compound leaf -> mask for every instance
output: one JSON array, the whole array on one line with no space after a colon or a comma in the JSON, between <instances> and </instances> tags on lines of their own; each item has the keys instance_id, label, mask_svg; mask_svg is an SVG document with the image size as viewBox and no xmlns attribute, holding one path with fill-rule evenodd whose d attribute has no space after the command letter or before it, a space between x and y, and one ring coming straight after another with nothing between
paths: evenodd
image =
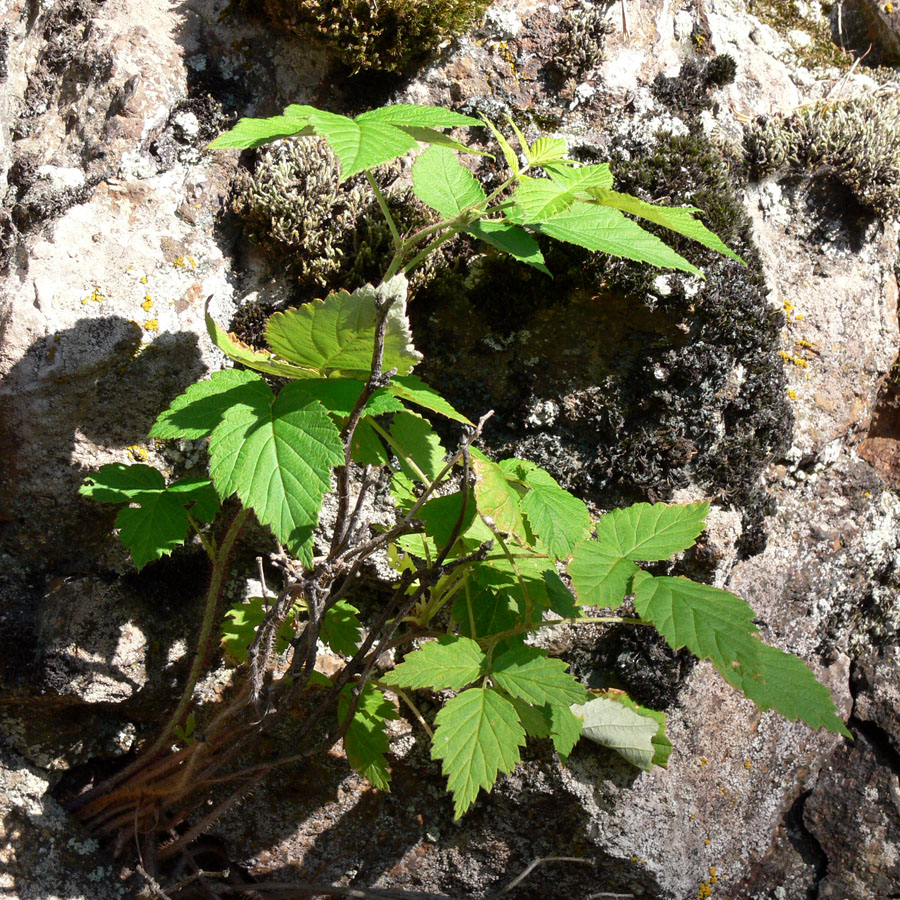
<instances>
[{"instance_id":1,"label":"compound leaf","mask_svg":"<svg viewBox=\"0 0 900 900\"><path fill-rule=\"evenodd\" d=\"M298 366L312 370L322 378L337 373L368 377L371 368L377 321L376 300L391 296L396 298L389 312L384 347L383 370L397 368L399 375L407 375L422 357L414 348L408 321L405 314L406 282L404 276L397 276L377 289L368 284L351 293L344 291L334 292L323 300L316 300L301 307L274 314L267 322L267 339L271 347L280 357Z\"/></svg>"},{"instance_id":2,"label":"compound leaf","mask_svg":"<svg viewBox=\"0 0 900 900\"><path fill-rule=\"evenodd\" d=\"M386 122L362 117L355 120L344 116L316 109L309 113L309 120L318 135L325 139L337 157L341 167L341 182L360 172L388 162L418 147L417 141L402 130Z\"/></svg>"},{"instance_id":3,"label":"compound leaf","mask_svg":"<svg viewBox=\"0 0 900 900\"><path fill-rule=\"evenodd\" d=\"M418 157L412 169L413 189L418 198L445 217L453 217L469 207L486 202L486 196L480 184L471 172L461 164L452 150L444 147L432 146Z\"/></svg>"},{"instance_id":4,"label":"compound leaf","mask_svg":"<svg viewBox=\"0 0 900 900\"><path fill-rule=\"evenodd\" d=\"M677 505L638 503L625 509L615 510L601 517L597 525L597 539L604 551L633 561L655 561L666 560L674 554L693 546L697 537L704 529L709 510L708 501L686 505Z\"/></svg>"},{"instance_id":5,"label":"compound leaf","mask_svg":"<svg viewBox=\"0 0 900 900\"><path fill-rule=\"evenodd\" d=\"M468 146L440 131L430 127L399 125L398 128L419 142L444 147L458 152L494 158L492 154Z\"/></svg>"},{"instance_id":6,"label":"compound leaf","mask_svg":"<svg viewBox=\"0 0 900 900\"><path fill-rule=\"evenodd\" d=\"M343 599L338 601L326 611L323 618L320 631L320 638L335 652L347 656L351 656L356 652L362 633L362 626L358 618L359 610L349 602Z\"/></svg>"},{"instance_id":7,"label":"compound leaf","mask_svg":"<svg viewBox=\"0 0 900 900\"><path fill-rule=\"evenodd\" d=\"M589 739L614 750L635 766L647 772L652 768L655 750L653 740L658 730L658 722L608 698L599 697L583 705L572 707L572 712L583 719L582 734Z\"/></svg>"},{"instance_id":8,"label":"compound leaf","mask_svg":"<svg viewBox=\"0 0 900 900\"><path fill-rule=\"evenodd\" d=\"M474 681L482 675L487 661L485 655L476 642L466 637L448 635L427 643L420 649L407 654L403 662L383 677L385 683L409 688L460 689Z\"/></svg>"},{"instance_id":9,"label":"compound leaf","mask_svg":"<svg viewBox=\"0 0 900 900\"><path fill-rule=\"evenodd\" d=\"M577 606L577 602L571 591L563 582L555 570L549 569L542 574L546 585L549 609L563 618L579 618L583 616L581 609Z\"/></svg>"},{"instance_id":10,"label":"compound leaf","mask_svg":"<svg viewBox=\"0 0 900 900\"><path fill-rule=\"evenodd\" d=\"M504 136L491 121L482 115L482 121L490 130L500 146L505 159L511 171L517 176L520 171L519 159L515 151Z\"/></svg>"},{"instance_id":11,"label":"compound leaf","mask_svg":"<svg viewBox=\"0 0 900 900\"><path fill-rule=\"evenodd\" d=\"M214 517L219 505L209 495L210 481L203 479L187 479L166 488L164 476L157 470L144 464L128 465L115 463L105 465L86 479L79 490L79 494L101 502L133 504L120 509L115 526L120 529L120 538L129 550L138 569L151 562L171 553L186 540L189 526L188 510L202 521Z\"/></svg>"},{"instance_id":12,"label":"compound leaf","mask_svg":"<svg viewBox=\"0 0 900 900\"><path fill-rule=\"evenodd\" d=\"M362 690L357 708L344 736L344 747L347 759L352 768L371 782L376 788L389 791L390 775L386 757L391 742L386 730L387 721L398 718L397 710L379 689L367 683ZM337 722L341 724L349 713L352 687L348 684L338 696Z\"/></svg>"},{"instance_id":13,"label":"compound leaf","mask_svg":"<svg viewBox=\"0 0 900 900\"><path fill-rule=\"evenodd\" d=\"M173 400L169 408L159 415L149 433L149 437L160 439L183 438L193 440L208 437L221 421L226 411L232 406L248 403L252 406L254 393L265 387L255 375L243 370L230 369L214 373L209 379L194 384Z\"/></svg>"},{"instance_id":14,"label":"compound leaf","mask_svg":"<svg viewBox=\"0 0 900 900\"><path fill-rule=\"evenodd\" d=\"M304 394L297 383L288 384L275 399L267 385L254 396L252 404L242 404L229 409L209 440L210 474L222 499L236 493L245 506L252 508L260 522L271 527L275 536L309 566L312 558L312 537L324 493L330 488L330 468L345 461L339 432L324 407Z\"/></svg>"},{"instance_id":15,"label":"compound leaf","mask_svg":"<svg viewBox=\"0 0 900 900\"><path fill-rule=\"evenodd\" d=\"M365 387L365 382L356 379L340 378L311 378L298 382L297 390L320 402L330 413L340 418L348 417ZM364 415L381 415L387 413L403 411L404 406L391 394L383 388L377 390L369 397L364 410Z\"/></svg>"},{"instance_id":16,"label":"compound leaf","mask_svg":"<svg viewBox=\"0 0 900 900\"><path fill-rule=\"evenodd\" d=\"M579 605L590 605L611 608L619 607L626 593L631 579L640 571L635 564L616 553L612 553L597 541L587 540L576 545L567 569L575 588Z\"/></svg>"},{"instance_id":17,"label":"compound leaf","mask_svg":"<svg viewBox=\"0 0 900 900\"><path fill-rule=\"evenodd\" d=\"M416 375L396 376L387 387L388 391L406 402L437 413L447 418L469 425L473 424L469 419L460 413L435 390L423 382Z\"/></svg>"},{"instance_id":18,"label":"compound leaf","mask_svg":"<svg viewBox=\"0 0 900 900\"><path fill-rule=\"evenodd\" d=\"M463 504L464 496L462 492L457 492L429 500L418 510L417 517L423 522L426 534L432 538L438 548L443 548L450 540L463 512ZM469 491L464 515L460 525L460 535L464 534L472 523L476 513L476 504L474 498Z\"/></svg>"},{"instance_id":19,"label":"compound leaf","mask_svg":"<svg viewBox=\"0 0 900 900\"><path fill-rule=\"evenodd\" d=\"M791 720L801 719L813 728L824 727L833 732L849 736L846 726L837 714L831 692L819 683L802 660L761 642L753 622L754 612L746 602L729 592L680 577L655 577L642 573L634 581L635 607L639 615L651 621L673 649L687 648L698 657L709 659L726 680L764 710L773 708Z\"/></svg>"},{"instance_id":20,"label":"compound leaf","mask_svg":"<svg viewBox=\"0 0 900 900\"><path fill-rule=\"evenodd\" d=\"M702 277L702 272L656 237L614 208L576 199L569 207L548 221L528 223L543 234L594 251L599 251L664 268L678 269Z\"/></svg>"},{"instance_id":21,"label":"compound leaf","mask_svg":"<svg viewBox=\"0 0 900 900\"><path fill-rule=\"evenodd\" d=\"M480 220L472 223L464 232L489 244L499 250L509 254L520 261L552 276L545 264L543 255L537 242L529 233L519 226L507 221Z\"/></svg>"},{"instance_id":22,"label":"compound leaf","mask_svg":"<svg viewBox=\"0 0 900 900\"><path fill-rule=\"evenodd\" d=\"M548 657L545 651L525 645L518 645L504 652L494 660L490 677L506 692L533 705L542 706L546 704L566 706L585 702L587 695L585 688L567 671L568 665L562 660Z\"/></svg>"},{"instance_id":23,"label":"compound leaf","mask_svg":"<svg viewBox=\"0 0 900 900\"><path fill-rule=\"evenodd\" d=\"M588 186L587 191L593 199L602 204L638 216L698 242L707 247L743 263L742 259L725 245L720 238L704 226L695 216L700 210L693 207L685 207L675 208L651 204L631 195L613 191L601 186Z\"/></svg>"},{"instance_id":24,"label":"compound leaf","mask_svg":"<svg viewBox=\"0 0 900 900\"><path fill-rule=\"evenodd\" d=\"M491 688L474 687L464 691L446 703L434 719L436 727L432 747L432 758L442 760L442 768L454 797L455 818L459 819L475 800L480 789L490 790L500 773L509 774L520 760L519 748L525 744L525 734L513 704Z\"/></svg>"},{"instance_id":25,"label":"compound leaf","mask_svg":"<svg viewBox=\"0 0 900 900\"><path fill-rule=\"evenodd\" d=\"M535 468L525 474L525 482L530 489L521 502L521 510L527 517L533 531L546 546L550 553L559 559L564 559L570 556L576 544L589 534L591 526L590 515L584 503L562 488L548 472Z\"/></svg>"}]
</instances>

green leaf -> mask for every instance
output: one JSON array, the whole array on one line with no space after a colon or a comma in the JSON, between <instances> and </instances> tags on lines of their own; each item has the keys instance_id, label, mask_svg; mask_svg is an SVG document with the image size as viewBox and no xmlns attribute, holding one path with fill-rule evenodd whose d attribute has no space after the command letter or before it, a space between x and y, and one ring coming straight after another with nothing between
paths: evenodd
<instances>
[{"instance_id":1,"label":"green leaf","mask_svg":"<svg viewBox=\"0 0 900 900\"><path fill-rule=\"evenodd\" d=\"M525 536L525 528L520 508L520 494L515 485L510 482L502 469L474 447L471 452L473 469L476 475L475 493L479 513L493 520L494 525L499 531L517 536L521 539Z\"/></svg>"},{"instance_id":2,"label":"green leaf","mask_svg":"<svg viewBox=\"0 0 900 900\"><path fill-rule=\"evenodd\" d=\"M338 431L327 412L319 403L310 399L293 383L283 388L276 399L266 384L253 399L253 403L232 407L212 434L209 445L210 473L222 499L236 493L246 507L252 508L261 524L270 526L275 536L308 566L312 559L312 537L324 493L330 488L330 469L344 462L343 446Z\"/></svg>"},{"instance_id":3,"label":"green leaf","mask_svg":"<svg viewBox=\"0 0 900 900\"><path fill-rule=\"evenodd\" d=\"M167 488L162 474L152 467L140 464L130 466L116 463L103 466L83 483L79 490L79 494L101 502L136 504L121 509L116 520L116 527L120 529L120 538L129 550L138 569L171 553L186 540L189 528L188 509L198 514L198 518L204 519L210 511L215 515L208 493L209 482L203 479L190 479Z\"/></svg>"},{"instance_id":4,"label":"green leaf","mask_svg":"<svg viewBox=\"0 0 900 900\"><path fill-rule=\"evenodd\" d=\"M323 618L320 633L321 640L335 652L350 657L356 652L362 633L362 626L358 618L359 610L346 600L339 600L328 609Z\"/></svg>"},{"instance_id":5,"label":"green leaf","mask_svg":"<svg viewBox=\"0 0 900 900\"><path fill-rule=\"evenodd\" d=\"M314 134L308 115L291 114L291 110L297 110L301 107L288 107L284 115L267 118L241 118L233 128L220 135L207 146L208 150L255 148L282 138L294 136L299 137Z\"/></svg>"},{"instance_id":6,"label":"green leaf","mask_svg":"<svg viewBox=\"0 0 900 900\"><path fill-rule=\"evenodd\" d=\"M336 378L325 379L321 378L311 378L298 382L297 390L318 401L333 415L343 419L349 416L365 387L365 382L356 379ZM394 396L384 389L378 389L369 397L364 410L364 415L378 415L403 411L404 407Z\"/></svg>"},{"instance_id":7,"label":"green leaf","mask_svg":"<svg viewBox=\"0 0 900 900\"><path fill-rule=\"evenodd\" d=\"M513 197L515 206L507 211L507 217L514 222L534 225L543 223L564 212L572 206L575 201L575 194L548 179L537 179L523 176Z\"/></svg>"},{"instance_id":8,"label":"green leaf","mask_svg":"<svg viewBox=\"0 0 900 900\"><path fill-rule=\"evenodd\" d=\"M418 511L417 516L424 524L426 534L432 537L437 547L442 548L448 543L463 511L463 502L464 496L462 491L428 500ZM464 534L472 523L476 513L476 503L470 491L461 525L460 535Z\"/></svg>"},{"instance_id":9,"label":"green leaf","mask_svg":"<svg viewBox=\"0 0 900 900\"><path fill-rule=\"evenodd\" d=\"M551 554L559 559L566 559L571 555L576 544L589 534L591 526L590 515L584 503L562 488L548 472L536 468L526 474L526 482L530 490L521 501L521 508L538 538L545 544Z\"/></svg>"},{"instance_id":10,"label":"green leaf","mask_svg":"<svg viewBox=\"0 0 900 900\"><path fill-rule=\"evenodd\" d=\"M556 571L547 569L543 574L547 589L549 608L562 618L581 618L583 614L577 603L576 599L563 582Z\"/></svg>"},{"instance_id":11,"label":"green leaf","mask_svg":"<svg viewBox=\"0 0 900 900\"><path fill-rule=\"evenodd\" d=\"M576 545L567 570L573 582L579 605L589 605L607 608L616 608L621 604L628 589L631 579L640 571L635 564L616 553L612 553L596 541L588 540Z\"/></svg>"},{"instance_id":12,"label":"green leaf","mask_svg":"<svg viewBox=\"0 0 900 900\"><path fill-rule=\"evenodd\" d=\"M390 430L391 435L407 456L427 478L432 483L445 466L444 460L446 453L438 436L426 420L414 413L404 412L395 415ZM412 469L405 460L399 458L401 469L409 477L419 480L419 474Z\"/></svg>"},{"instance_id":13,"label":"green leaf","mask_svg":"<svg viewBox=\"0 0 900 900\"><path fill-rule=\"evenodd\" d=\"M550 735L556 750L564 763L582 736L583 721L567 707L557 706L550 706L551 720L551 730Z\"/></svg>"},{"instance_id":14,"label":"green leaf","mask_svg":"<svg viewBox=\"0 0 900 900\"><path fill-rule=\"evenodd\" d=\"M165 490L165 480L161 472L153 467L142 464L128 465L120 463L106 464L92 475L87 477L79 489L79 494L99 502L116 503L132 501Z\"/></svg>"},{"instance_id":15,"label":"green leaf","mask_svg":"<svg viewBox=\"0 0 900 900\"><path fill-rule=\"evenodd\" d=\"M419 142L444 147L458 152L487 157L493 159L493 155L484 151L469 147L446 134L433 128L413 126L397 125L398 128Z\"/></svg>"},{"instance_id":16,"label":"green leaf","mask_svg":"<svg viewBox=\"0 0 900 900\"><path fill-rule=\"evenodd\" d=\"M376 300L396 297L388 316L384 348L383 369L397 368L399 375L407 375L422 357L414 348L406 312L406 279L402 276L396 276L376 289L368 284L350 294L345 291L334 292L323 300L316 300L301 307L274 314L267 322L267 338L271 347L280 357L298 366L313 370L323 378L336 373L368 377L371 368L377 321Z\"/></svg>"},{"instance_id":17,"label":"green leaf","mask_svg":"<svg viewBox=\"0 0 900 900\"><path fill-rule=\"evenodd\" d=\"M309 115L309 120L318 135L325 138L341 165L341 182L360 172L391 161L418 147L417 141L403 131L383 121L360 117L356 120L340 115L314 109Z\"/></svg>"},{"instance_id":18,"label":"green leaf","mask_svg":"<svg viewBox=\"0 0 900 900\"><path fill-rule=\"evenodd\" d=\"M701 211L694 207L685 207L675 208L650 204L630 195L613 191L601 186L591 186L586 189L591 197L602 205L610 207L635 215L683 235L708 247L743 263L742 259L725 245L720 238L704 226L694 215Z\"/></svg>"},{"instance_id":19,"label":"green leaf","mask_svg":"<svg viewBox=\"0 0 900 900\"><path fill-rule=\"evenodd\" d=\"M426 643L421 649L407 654L403 662L382 677L384 683L413 689L424 688L459 690L477 679L483 674L488 659L475 641L465 637L448 635Z\"/></svg>"},{"instance_id":20,"label":"green leaf","mask_svg":"<svg viewBox=\"0 0 900 900\"><path fill-rule=\"evenodd\" d=\"M136 566L139 570L148 563L170 554L186 541L189 526L186 511L181 499L165 490L155 494L149 494L142 497L137 507L125 507L119 513L116 520L122 542L129 548Z\"/></svg>"},{"instance_id":21,"label":"green leaf","mask_svg":"<svg viewBox=\"0 0 900 900\"><path fill-rule=\"evenodd\" d=\"M432 128L481 126L482 122L478 119L455 112L442 107L411 104L394 104L365 112L355 117L357 122L375 122L398 126L408 126Z\"/></svg>"},{"instance_id":22,"label":"green leaf","mask_svg":"<svg viewBox=\"0 0 900 900\"><path fill-rule=\"evenodd\" d=\"M525 734L513 705L494 690L482 688L470 688L448 701L435 718L436 727L432 747L432 758L442 760L442 768L454 797L455 818L459 819L475 800L480 789L490 790L500 773L509 774L520 760L519 748L525 744Z\"/></svg>"},{"instance_id":23,"label":"green leaf","mask_svg":"<svg viewBox=\"0 0 900 900\"><path fill-rule=\"evenodd\" d=\"M652 769L655 752L653 740L658 730L658 721L642 715L622 704L601 696L581 706L572 706L572 713L583 718L582 733L586 738L614 750L635 766L645 771Z\"/></svg>"},{"instance_id":24,"label":"green leaf","mask_svg":"<svg viewBox=\"0 0 900 900\"><path fill-rule=\"evenodd\" d=\"M542 166L548 163L552 163L560 160L565 156L567 149L565 139L545 136L537 139L530 149L530 164L534 166L538 165Z\"/></svg>"},{"instance_id":25,"label":"green leaf","mask_svg":"<svg viewBox=\"0 0 900 900\"><path fill-rule=\"evenodd\" d=\"M655 561L666 560L676 553L685 550L694 545L696 539L704 529L709 510L709 503L702 502L686 505L676 505L639 503L625 509L615 510L601 517L597 525L597 539L604 550L613 555L634 561Z\"/></svg>"},{"instance_id":26,"label":"green leaf","mask_svg":"<svg viewBox=\"0 0 900 900\"><path fill-rule=\"evenodd\" d=\"M253 597L247 601L236 604L226 611L222 629L221 643L227 656L237 663L246 663L248 659L248 648L255 638L257 629L262 623L266 615L265 602L262 597ZM276 637L275 651L279 654L285 651L294 633L293 620L290 618L282 624Z\"/></svg>"},{"instance_id":27,"label":"green leaf","mask_svg":"<svg viewBox=\"0 0 900 900\"><path fill-rule=\"evenodd\" d=\"M620 703L640 715L650 718L657 723L658 729L652 740L654 751L652 764L661 767L666 767L670 755L673 749L673 745L667 738L665 729L666 725L666 717L664 713L645 707L637 703L628 694L618 691L603 692L602 696L613 701Z\"/></svg>"},{"instance_id":28,"label":"green leaf","mask_svg":"<svg viewBox=\"0 0 900 900\"><path fill-rule=\"evenodd\" d=\"M412 508L417 500L417 496L414 482L402 472L394 472L391 477L390 488L390 493L397 508L402 512L406 513Z\"/></svg>"},{"instance_id":29,"label":"green leaf","mask_svg":"<svg viewBox=\"0 0 900 900\"><path fill-rule=\"evenodd\" d=\"M567 671L569 665L562 660L548 657L545 650L529 646L521 645L505 652L494 659L490 675L496 684L509 694L537 706L542 706L546 704L567 706L585 702L588 695L583 686Z\"/></svg>"},{"instance_id":30,"label":"green leaf","mask_svg":"<svg viewBox=\"0 0 900 900\"><path fill-rule=\"evenodd\" d=\"M432 146L417 158L412 170L413 190L420 200L447 218L457 215L467 208L486 202L486 196L481 186L472 173L462 165L451 150L443 147Z\"/></svg>"},{"instance_id":31,"label":"green leaf","mask_svg":"<svg viewBox=\"0 0 900 900\"><path fill-rule=\"evenodd\" d=\"M551 726L550 707L546 706L535 706L503 692L502 696L512 704L528 737L539 739L550 737ZM579 738L580 736L580 721L579 723Z\"/></svg>"},{"instance_id":32,"label":"green leaf","mask_svg":"<svg viewBox=\"0 0 900 900\"><path fill-rule=\"evenodd\" d=\"M221 507L212 482L203 478L185 478L175 482L168 487L168 492L178 497L181 503L185 504L190 515L195 519L201 522L211 522L218 513Z\"/></svg>"},{"instance_id":33,"label":"green leaf","mask_svg":"<svg viewBox=\"0 0 900 900\"><path fill-rule=\"evenodd\" d=\"M367 779L377 788L389 791L390 775L386 758L390 743L386 728L387 721L398 718L397 710L379 689L367 683L363 688L356 711L344 737L344 749L349 763L354 770ZM337 719L339 724L345 720L350 708L352 686L347 685L338 696Z\"/></svg>"},{"instance_id":34,"label":"green leaf","mask_svg":"<svg viewBox=\"0 0 900 900\"><path fill-rule=\"evenodd\" d=\"M481 220L472 223L464 232L489 244L499 250L509 254L518 260L539 270L552 277L544 262L544 258L536 240L522 228L509 222L500 221Z\"/></svg>"},{"instance_id":35,"label":"green leaf","mask_svg":"<svg viewBox=\"0 0 900 900\"><path fill-rule=\"evenodd\" d=\"M534 223L534 227L542 233L554 238L571 243L592 251L600 251L613 255L651 264L658 267L677 269L702 277L702 272L657 238L623 215L618 210L576 199L564 212L554 216L550 221Z\"/></svg>"},{"instance_id":36,"label":"green leaf","mask_svg":"<svg viewBox=\"0 0 900 900\"><path fill-rule=\"evenodd\" d=\"M612 188L613 178L609 165L606 163L575 168L568 164L558 162L544 165L544 170L555 183L568 190L579 192L584 191L590 187Z\"/></svg>"},{"instance_id":37,"label":"green leaf","mask_svg":"<svg viewBox=\"0 0 900 900\"><path fill-rule=\"evenodd\" d=\"M315 371L298 367L276 359L268 351L257 351L244 344L222 329L207 312L206 317L207 330L213 342L227 357L252 369L274 376L295 379L315 377Z\"/></svg>"},{"instance_id":38,"label":"green leaf","mask_svg":"<svg viewBox=\"0 0 900 900\"><path fill-rule=\"evenodd\" d=\"M451 615L452 620L458 624L460 633L472 638L488 636L505 632L517 626L524 615L521 602L507 592L494 590L478 584L470 584L456 596Z\"/></svg>"},{"instance_id":39,"label":"green leaf","mask_svg":"<svg viewBox=\"0 0 900 900\"><path fill-rule=\"evenodd\" d=\"M175 398L168 409L159 415L149 433L149 437L160 439L183 438L193 440L208 437L221 421L226 411L234 405L245 404L252 405L254 393L260 389L260 380L254 374L241 370L231 369L214 373L211 378L192 385L182 394Z\"/></svg>"},{"instance_id":40,"label":"green leaf","mask_svg":"<svg viewBox=\"0 0 900 900\"><path fill-rule=\"evenodd\" d=\"M351 445L351 459L361 465L386 465L389 459L388 454L381 439L367 419L363 417L356 427Z\"/></svg>"},{"instance_id":41,"label":"green leaf","mask_svg":"<svg viewBox=\"0 0 900 900\"><path fill-rule=\"evenodd\" d=\"M460 413L431 387L427 385L414 375L394 377L386 389L404 401L437 413L447 418L469 425L473 424L469 419Z\"/></svg>"},{"instance_id":42,"label":"green leaf","mask_svg":"<svg viewBox=\"0 0 900 900\"><path fill-rule=\"evenodd\" d=\"M833 732L849 736L846 726L837 714L831 692L817 681L803 661L778 649L763 644L759 639L752 608L734 594L681 577L654 577L642 572L634 581L635 607L639 615L651 621L673 649L687 648L698 657L709 659L726 680L764 710L773 708L791 720L801 719L813 728L824 727Z\"/></svg>"}]
</instances>

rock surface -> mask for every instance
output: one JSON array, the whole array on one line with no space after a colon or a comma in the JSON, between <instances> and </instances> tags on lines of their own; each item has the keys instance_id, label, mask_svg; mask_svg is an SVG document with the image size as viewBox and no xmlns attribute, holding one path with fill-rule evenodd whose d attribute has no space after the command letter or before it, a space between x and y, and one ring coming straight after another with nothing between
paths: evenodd
<instances>
[{"instance_id":1,"label":"rock surface","mask_svg":"<svg viewBox=\"0 0 900 900\"><path fill-rule=\"evenodd\" d=\"M785 111L834 91L840 72L812 71L799 59L805 41L763 24L742 0L628 1L626 35L619 2L609 6L605 58L565 79L549 66L569 4L506 0L494 5L484 27L454 42L405 83L363 85L332 70L321 52L224 12L226 0L58 0L38 5L12 2L3 11L6 77L0 107L0 168L10 210L0 215L0 249L5 272L0 291L0 544L5 568L0 577L0 707L5 755L0 766L5 897L99 900L130 895L116 879L112 858L83 835L50 794L58 770L123 754L167 698L205 579L189 552L142 581L109 537L111 517L76 496L83 475L104 462L148 459L171 471L191 463L144 438L158 410L199 375L222 364L202 325L205 299L224 324L243 296L297 302L275 264L244 245L224 210L239 154L203 154L203 145L238 114L271 114L292 102L353 108L394 100L438 103L497 113L525 109L589 153L652 152L660 129L678 137L698 122L716 143L735 144L748 117ZM823 173L749 185L744 196L765 283L754 327L784 313L779 345L759 339L760 354L783 359L787 377L762 460L747 469L756 526L769 537L747 548L744 508L729 508L724 485L698 475L695 446L664 458L690 461L679 500L722 489L705 573L752 602L766 640L803 656L832 689L858 737L853 745L753 709L702 664L691 669L659 648L592 631L557 637L586 679L612 659L623 679L647 679L648 659L662 664L649 680L667 714L675 750L667 769L642 774L595 747L579 747L565 769L541 745L461 822L454 823L439 771L406 721L397 723L393 794L374 792L337 755L259 788L216 826L231 859L251 877L404 887L475 897L498 889L537 856L586 856L594 868L555 864L533 874L517 896L568 898L606 891L656 898L883 898L900 892L898 770L898 601L900 429L890 425L890 370L899 350L896 276L898 229L852 204ZM657 75L675 77L686 57L704 59L710 50L735 56L738 78L719 92L697 91L692 111L659 99L651 87ZM561 467L571 456L557 433L572 411L547 374L511 405L520 425L542 434ZM514 351L497 323L466 364L509 380L509 352L527 355L548 338L535 329ZM727 357L716 391L741 393L745 359ZM665 275L651 290L657 304L685 285ZM603 407L601 390L579 398L581 416ZM789 448L778 450L792 413L796 421ZM673 491L673 485L648 478L642 489ZM515 378L498 384L501 395L522 387ZM887 25L898 15L870 4ZM722 340L709 353L732 352ZM867 88L851 78L842 90Z\"/></svg>"}]
</instances>

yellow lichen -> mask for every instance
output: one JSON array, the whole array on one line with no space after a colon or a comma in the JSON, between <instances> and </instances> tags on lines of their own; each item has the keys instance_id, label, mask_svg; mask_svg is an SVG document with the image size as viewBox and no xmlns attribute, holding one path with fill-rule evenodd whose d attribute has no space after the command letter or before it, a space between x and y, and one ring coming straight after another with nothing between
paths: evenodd
<instances>
[{"instance_id":1,"label":"yellow lichen","mask_svg":"<svg viewBox=\"0 0 900 900\"><path fill-rule=\"evenodd\" d=\"M792 389L788 389L787 394L790 400L795 401L797 400L797 395L796 391Z\"/></svg>"},{"instance_id":2,"label":"yellow lichen","mask_svg":"<svg viewBox=\"0 0 900 900\"><path fill-rule=\"evenodd\" d=\"M700 885L698 892L698 896L699 900L705 900L710 897L712 893L712 889L707 881L703 881Z\"/></svg>"},{"instance_id":3,"label":"yellow lichen","mask_svg":"<svg viewBox=\"0 0 900 900\"><path fill-rule=\"evenodd\" d=\"M147 312L149 312L153 305L152 298L148 294L142 304L141 302L141 307Z\"/></svg>"},{"instance_id":4,"label":"yellow lichen","mask_svg":"<svg viewBox=\"0 0 900 900\"><path fill-rule=\"evenodd\" d=\"M131 445L126 448L131 459L137 462L145 462L148 458L148 452L145 448L138 445Z\"/></svg>"},{"instance_id":5,"label":"yellow lichen","mask_svg":"<svg viewBox=\"0 0 900 900\"><path fill-rule=\"evenodd\" d=\"M157 332L159 329L159 324L157 319L151 319L143 322L143 327L146 331L151 332Z\"/></svg>"},{"instance_id":6,"label":"yellow lichen","mask_svg":"<svg viewBox=\"0 0 900 900\"><path fill-rule=\"evenodd\" d=\"M196 269L196 262L194 258L190 256L179 256L174 259L172 264L174 268Z\"/></svg>"},{"instance_id":7,"label":"yellow lichen","mask_svg":"<svg viewBox=\"0 0 900 900\"><path fill-rule=\"evenodd\" d=\"M751 761L748 757L744 762L744 768L748 770L752 770L752 763Z\"/></svg>"},{"instance_id":8,"label":"yellow lichen","mask_svg":"<svg viewBox=\"0 0 900 900\"><path fill-rule=\"evenodd\" d=\"M794 356L784 351L779 351L779 355L788 362L797 367L807 369L809 365L807 360Z\"/></svg>"}]
</instances>

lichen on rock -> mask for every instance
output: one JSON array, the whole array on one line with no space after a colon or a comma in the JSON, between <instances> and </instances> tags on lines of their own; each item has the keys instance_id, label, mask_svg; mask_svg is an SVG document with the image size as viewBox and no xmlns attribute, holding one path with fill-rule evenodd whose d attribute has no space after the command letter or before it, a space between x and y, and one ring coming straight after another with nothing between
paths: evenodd
<instances>
[{"instance_id":1,"label":"lichen on rock","mask_svg":"<svg viewBox=\"0 0 900 900\"><path fill-rule=\"evenodd\" d=\"M786 117L776 117L753 123L745 133L745 152L754 177L759 177L784 169L808 173L825 170L851 189L859 202L886 217L900 215L900 96L895 92L876 91L853 99L821 103L801 109Z\"/></svg>"}]
</instances>

